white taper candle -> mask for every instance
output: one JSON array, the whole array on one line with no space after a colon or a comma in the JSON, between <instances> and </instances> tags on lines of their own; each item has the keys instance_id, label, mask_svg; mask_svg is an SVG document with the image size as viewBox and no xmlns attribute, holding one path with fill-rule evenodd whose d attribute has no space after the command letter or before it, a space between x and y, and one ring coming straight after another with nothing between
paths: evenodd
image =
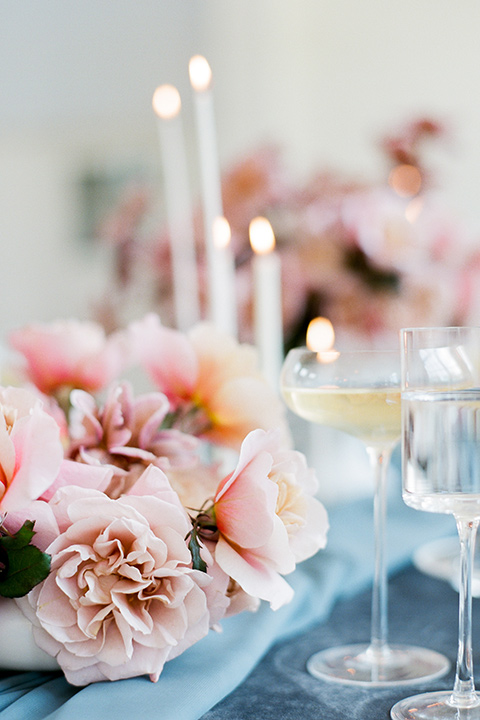
<instances>
[{"instance_id":1,"label":"white taper candle","mask_svg":"<svg viewBox=\"0 0 480 720\"><path fill-rule=\"evenodd\" d=\"M177 89L171 85L162 85L157 88L153 96L152 104L158 119L158 128L162 160L167 220L171 251L174 297L175 316L177 328L183 331L187 330L200 319L198 280L193 225L193 214L188 179L187 161L180 113L181 99Z\"/></svg>"}]
</instances>

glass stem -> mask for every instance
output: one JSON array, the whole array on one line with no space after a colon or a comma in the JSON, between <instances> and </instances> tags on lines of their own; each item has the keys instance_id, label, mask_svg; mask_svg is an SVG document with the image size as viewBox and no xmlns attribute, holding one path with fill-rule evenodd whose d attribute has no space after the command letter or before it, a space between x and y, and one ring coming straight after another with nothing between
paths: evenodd
<instances>
[{"instance_id":1,"label":"glass stem","mask_svg":"<svg viewBox=\"0 0 480 720\"><path fill-rule=\"evenodd\" d=\"M451 701L455 708L470 707L478 705L479 701L475 692L473 673L472 646L472 576L476 536L479 520L473 520L457 517L456 521L460 542L460 575L459 598L459 633L455 683Z\"/></svg>"},{"instance_id":2,"label":"glass stem","mask_svg":"<svg viewBox=\"0 0 480 720\"><path fill-rule=\"evenodd\" d=\"M387 472L392 448L380 450L370 446L367 450L374 473L374 572L372 596L371 639L369 650L379 660L388 653L387 637L388 633L388 592L386 558L386 510L387 488Z\"/></svg>"}]
</instances>

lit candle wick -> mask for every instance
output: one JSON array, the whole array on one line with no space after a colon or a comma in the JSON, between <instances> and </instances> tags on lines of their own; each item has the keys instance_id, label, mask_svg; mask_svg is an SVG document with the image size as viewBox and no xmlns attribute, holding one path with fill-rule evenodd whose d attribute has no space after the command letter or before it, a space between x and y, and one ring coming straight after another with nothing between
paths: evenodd
<instances>
[{"instance_id":1,"label":"lit candle wick","mask_svg":"<svg viewBox=\"0 0 480 720\"><path fill-rule=\"evenodd\" d=\"M165 85L158 86L153 95L152 102L153 108L158 117L164 120L168 120L174 118L179 114L181 107L181 99L178 90L172 85L165 84Z\"/></svg>"},{"instance_id":2,"label":"lit candle wick","mask_svg":"<svg viewBox=\"0 0 480 720\"><path fill-rule=\"evenodd\" d=\"M194 90L198 92L204 92L209 88L212 78L212 72L209 64L205 57L198 55L194 55L189 62L189 73L190 81Z\"/></svg>"},{"instance_id":3,"label":"lit candle wick","mask_svg":"<svg viewBox=\"0 0 480 720\"><path fill-rule=\"evenodd\" d=\"M255 253L262 255L266 254L274 250L275 246L275 236L270 222L265 217L257 217L250 222L249 229L249 234L251 246Z\"/></svg>"}]
</instances>

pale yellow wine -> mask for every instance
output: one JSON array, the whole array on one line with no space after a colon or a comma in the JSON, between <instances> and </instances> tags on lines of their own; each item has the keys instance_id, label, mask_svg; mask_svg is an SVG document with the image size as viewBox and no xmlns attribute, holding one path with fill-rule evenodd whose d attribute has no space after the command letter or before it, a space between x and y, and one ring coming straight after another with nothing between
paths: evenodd
<instances>
[{"instance_id":1,"label":"pale yellow wine","mask_svg":"<svg viewBox=\"0 0 480 720\"><path fill-rule=\"evenodd\" d=\"M336 428L360 439L368 445L378 445L393 444L399 439L401 430L401 414L400 389L395 387L363 388L340 388L336 387L308 388L297 388L283 387L282 393L289 408L298 415L306 420Z\"/></svg>"}]
</instances>

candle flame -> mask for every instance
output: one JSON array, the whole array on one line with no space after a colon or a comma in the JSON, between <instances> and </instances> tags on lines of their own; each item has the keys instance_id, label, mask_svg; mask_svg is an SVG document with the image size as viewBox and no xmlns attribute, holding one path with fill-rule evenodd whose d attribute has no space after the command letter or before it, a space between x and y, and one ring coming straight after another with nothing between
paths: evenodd
<instances>
[{"instance_id":1,"label":"candle flame","mask_svg":"<svg viewBox=\"0 0 480 720\"><path fill-rule=\"evenodd\" d=\"M179 114L181 107L181 99L177 88L172 85L166 84L164 85L158 86L153 95L152 102L153 108L158 117L165 120L168 120L173 118Z\"/></svg>"},{"instance_id":2,"label":"candle flame","mask_svg":"<svg viewBox=\"0 0 480 720\"><path fill-rule=\"evenodd\" d=\"M250 222L249 231L250 244L255 253L260 254L266 254L272 251L275 247L275 236L270 222L265 217L257 217Z\"/></svg>"},{"instance_id":3,"label":"candle flame","mask_svg":"<svg viewBox=\"0 0 480 720\"><path fill-rule=\"evenodd\" d=\"M327 318L321 317L317 317L310 322L307 329L306 339L307 347L311 350L318 352L331 350L333 348L335 337L334 329L332 323Z\"/></svg>"},{"instance_id":4,"label":"candle flame","mask_svg":"<svg viewBox=\"0 0 480 720\"><path fill-rule=\"evenodd\" d=\"M213 240L215 247L222 249L228 247L231 239L231 230L230 225L227 219L223 216L219 216L214 219L213 225Z\"/></svg>"},{"instance_id":5,"label":"candle flame","mask_svg":"<svg viewBox=\"0 0 480 720\"><path fill-rule=\"evenodd\" d=\"M339 352L334 349L335 332L332 323L327 318L321 317L317 317L310 322L307 329L306 342L309 349L317 353L318 361L326 363L333 362L339 356Z\"/></svg>"},{"instance_id":6,"label":"candle flame","mask_svg":"<svg viewBox=\"0 0 480 720\"><path fill-rule=\"evenodd\" d=\"M202 55L194 55L189 62L189 75L192 86L197 92L203 92L209 88L212 78L212 72L208 61Z\"/></svg>"}]
</instances>

